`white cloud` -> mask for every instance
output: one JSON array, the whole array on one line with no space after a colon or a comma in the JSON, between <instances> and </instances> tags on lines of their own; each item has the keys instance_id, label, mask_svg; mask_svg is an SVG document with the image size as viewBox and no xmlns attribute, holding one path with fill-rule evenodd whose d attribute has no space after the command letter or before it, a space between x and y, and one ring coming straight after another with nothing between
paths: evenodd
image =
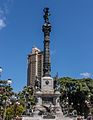
<instances>
[{"instance_id":1,"label":"white cloud","mask_svg":"<svg viewBox=\"0 0 93 120\"><path fill-rule=\"evenodd\" d=\"M85 72L86 73L81 73L79 74L85 78L90 78L92 76L91 73Z\"/></svg>"},{"instance_id":2,"label":"white cloud","mask_svg":"<svg viewBox=\"0 0 93 120\"><path fill-rule=\"evenodd\" d=\"M9 10L14 0L3 0L2 3L1 5L0 3L0 30L1 30L6 27L7 24L6 24L8 13L9 15Z\"/></svg>"},{"instance_id":3,"label":"white cloud","mask_svg":"<svg viewBox=\"0 0 93 120\"><path fill-rule=\"evenodd\" d=\"M0 19L0 30L4 28L5 26L6 28L6 24L4 20L5 19Z\"/></svg>"},{"instance_id":4,"label":"white cloud","mask_svg":"<svg viewBox=\"0 0 93 120\"><path fill-rule=\"evenodd\" d=\"M6 28L6 21L5 23L6 17L4 10L0 7L0 30L2 30L5 26Z\"/></svg>"}]
</instances>

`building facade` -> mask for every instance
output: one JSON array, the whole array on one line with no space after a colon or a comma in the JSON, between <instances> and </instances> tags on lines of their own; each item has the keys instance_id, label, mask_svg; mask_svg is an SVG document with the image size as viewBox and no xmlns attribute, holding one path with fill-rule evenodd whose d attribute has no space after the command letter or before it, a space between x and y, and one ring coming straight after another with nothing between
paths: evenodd
<instances>
[{"instance_id":1,"label":"building facade","mask_svg":"<svg viewBox=\"0 0 93 120\"><path fill-rule=\"evenodd\" d=\"M43 75L43 52L37 48L35 46L33 49L32 47L32 51L28 56L28 62L27 77L27 86L34 86L35 81L38 77L38 80L41 80L41 78Z\"/></svg>"}]
</instances>

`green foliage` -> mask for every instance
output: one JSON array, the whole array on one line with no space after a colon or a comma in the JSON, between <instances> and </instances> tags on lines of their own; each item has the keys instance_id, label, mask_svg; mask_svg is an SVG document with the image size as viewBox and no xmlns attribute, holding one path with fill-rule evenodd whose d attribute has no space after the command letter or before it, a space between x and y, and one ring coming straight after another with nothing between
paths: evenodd
<instances>
[{"instance_id":1,"label":"green foliage","mask_svg":"<svg viewBox=\"0 0 93 120\"><path fill-rule=\"evenodd\" d=\"M24 111L24 107L22 105L18 105L16 109L16 116L21 116Z\"/></svg>"},{"instance_id":2,"label":"green foliage","mask_svg":"<svg viewBox=\"0 0 93 120\"><path fill-rule=\"evenodd\" d=\"M13 117L15 111L14 110L13 106L11 106L7 108L6 111L6 120L11 120Z\"/></svg>"},{"instance_id":3,"label":"green foliage","mask_svg":"<svg viewBox=\"0 0 93 120\"><path fill-rule=\"evenodd\" d=\"M27 109L32 109L33 105L35 105L35 99L33 95L33 91L32 87L28 86L25 86L22 91L17 94L19 103L23 106L24 110L24 112L25 114Z\"/></svg>"},{"instance_id":4,"label":"green foliage","mask_svg":"<svg viewBox=\"0 0 93 120\"><path fill-rule=\"evenodd\" d=\"M84 112L85 116L86 117L90 111L89 108L90 110L90 105L88 104L93 104L93 80L90 78L77 79L73 79L68 77L62 77L64 78L60 78L59 80L61 88L61 104L63 104L63 101L66 100L67 96L68 98L68 102L70 106L73 102L73 109L76 109L78 114L82 115Z\"/></svg>"},{"instance_id":5,"label":"green foliage","mask_svg":"<svg viewBox=\"0 0 93 120\"><path fill-rule=\"evenodd\" d=\"M15 94L11 91L13 90L11 86L7 84L7 81L0 81L0 116L1 116L4 118L2 119L11 120L11 118L18 116L21 116L23 113L27 108L28 107L30 107L30 110L33 106L34 104L35 106L35 99L33 95L33 89L29 86L30 87L26 86L24 87L22 91L17 94L15 92ZM14 100L13 101L12 96L13 94L15 98L16 96L16 100ZM28 105L28 106L25 105L29 104ZM11 106L10 104L11 102Z\"/></svg>"},{"instance_id":6,"label":"green foliage","mask_svg":"<svg viewBox=\"0 0 93 120\"><path fill-rule=\"evenodd\" d=\"M33 105L35 104L35 100L33 96L33 89L31 87L27 86L25 86L22 91L23 92L19 92L18 95L19 101L24 107L24 103L27 101L32 103L30 104Z\"/></svg>"},{"instance_id":7,"label":"green foliage","mask_svg":"<svg viewBox=\"0 0 93 120\"><path fill-rule=\"evenodd\" d=\"M15 104L13 105L12 105L6 109L6 120L10 120L12 118L17 116L21 116L24 111L24 107L21 105L16 106L16 104Z\"/></svg>"},{"instance_id":8,"label":"green foliage","mask_svg":"<svg viewBox=\"0 0 93 120\"><path fill-rule=\"evenodd\" d=\"M2 80L4 81L0 80L0 116L4 117L2 118L5 119L6 115L6 110L9 105L9 100L10 98L13 94L12 90L13 90L11 86L8 84L7 85L7 81ZM9 111L8 114L10 113ZM13 109L9 109L11 110ZM11 112L12 112L13 111L11 111ZM10 115L10 117L11 117L11 116Z\"/></svg>"},{"instance_id":9,"label":"green foliage","mask_svg":"<svg viewBox=\"0 0 93 120\"><path fill-rule=\"evenodd\" d=\"M80 90L82 92L87 93L87 95L90 94L92 95L93 93L93 80L90 78L88 78L84 79L86 78L80 79L73 79L68 77L64 77L59 79L61 86L61 90L63 91L67 91L72 90L70 91L76 90Z\"/></svg>"}]
</instances>

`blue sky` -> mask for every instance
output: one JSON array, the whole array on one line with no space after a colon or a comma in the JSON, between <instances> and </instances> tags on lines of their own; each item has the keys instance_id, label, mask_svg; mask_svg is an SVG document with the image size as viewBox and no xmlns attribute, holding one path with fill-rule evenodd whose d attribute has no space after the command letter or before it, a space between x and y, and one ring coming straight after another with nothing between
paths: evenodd
<instances>
[{"instance_id":1,"label":"blue sky","mask_svg":"<svg viewBox=\"0 0 93 120\"><path fill-rule=\"evenodd\" d=\"M41 29L44 22L43 17L43 8L45 7L49 7L50 9L51 15L50 20L52 25L51 40L51 53L52 71L51 73L53 77L58 71L60 77L68 76L73 78L92 77L93 77L93 0L0 0L0 65L3 69L1 79L5 79L11 78L13 82L12 85L15 91L19 91L20 90L26 85L27 75L27 56L30 52L33 46L34 45L43 50L43 34Z\"/></svg>"}]
</instances>

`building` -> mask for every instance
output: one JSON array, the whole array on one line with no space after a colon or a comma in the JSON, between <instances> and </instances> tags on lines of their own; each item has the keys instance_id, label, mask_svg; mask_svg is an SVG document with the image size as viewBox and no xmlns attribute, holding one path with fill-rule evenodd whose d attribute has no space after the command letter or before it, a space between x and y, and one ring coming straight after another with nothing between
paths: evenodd
<instances>
[{"instance_id":1,"label":"building","mask_svg":"<svg viewBox=\"0 0 93 120\"><path fill-rule=\"evenodd\" d=\"M35 46L33 49L32 47L32 51L28 56L28 63L27 76L27 86L34 86L34 84L37 77L40 81L41 79L41 78L43 75L43 52L37 48Z\"/></svg>"}]
</instances>

